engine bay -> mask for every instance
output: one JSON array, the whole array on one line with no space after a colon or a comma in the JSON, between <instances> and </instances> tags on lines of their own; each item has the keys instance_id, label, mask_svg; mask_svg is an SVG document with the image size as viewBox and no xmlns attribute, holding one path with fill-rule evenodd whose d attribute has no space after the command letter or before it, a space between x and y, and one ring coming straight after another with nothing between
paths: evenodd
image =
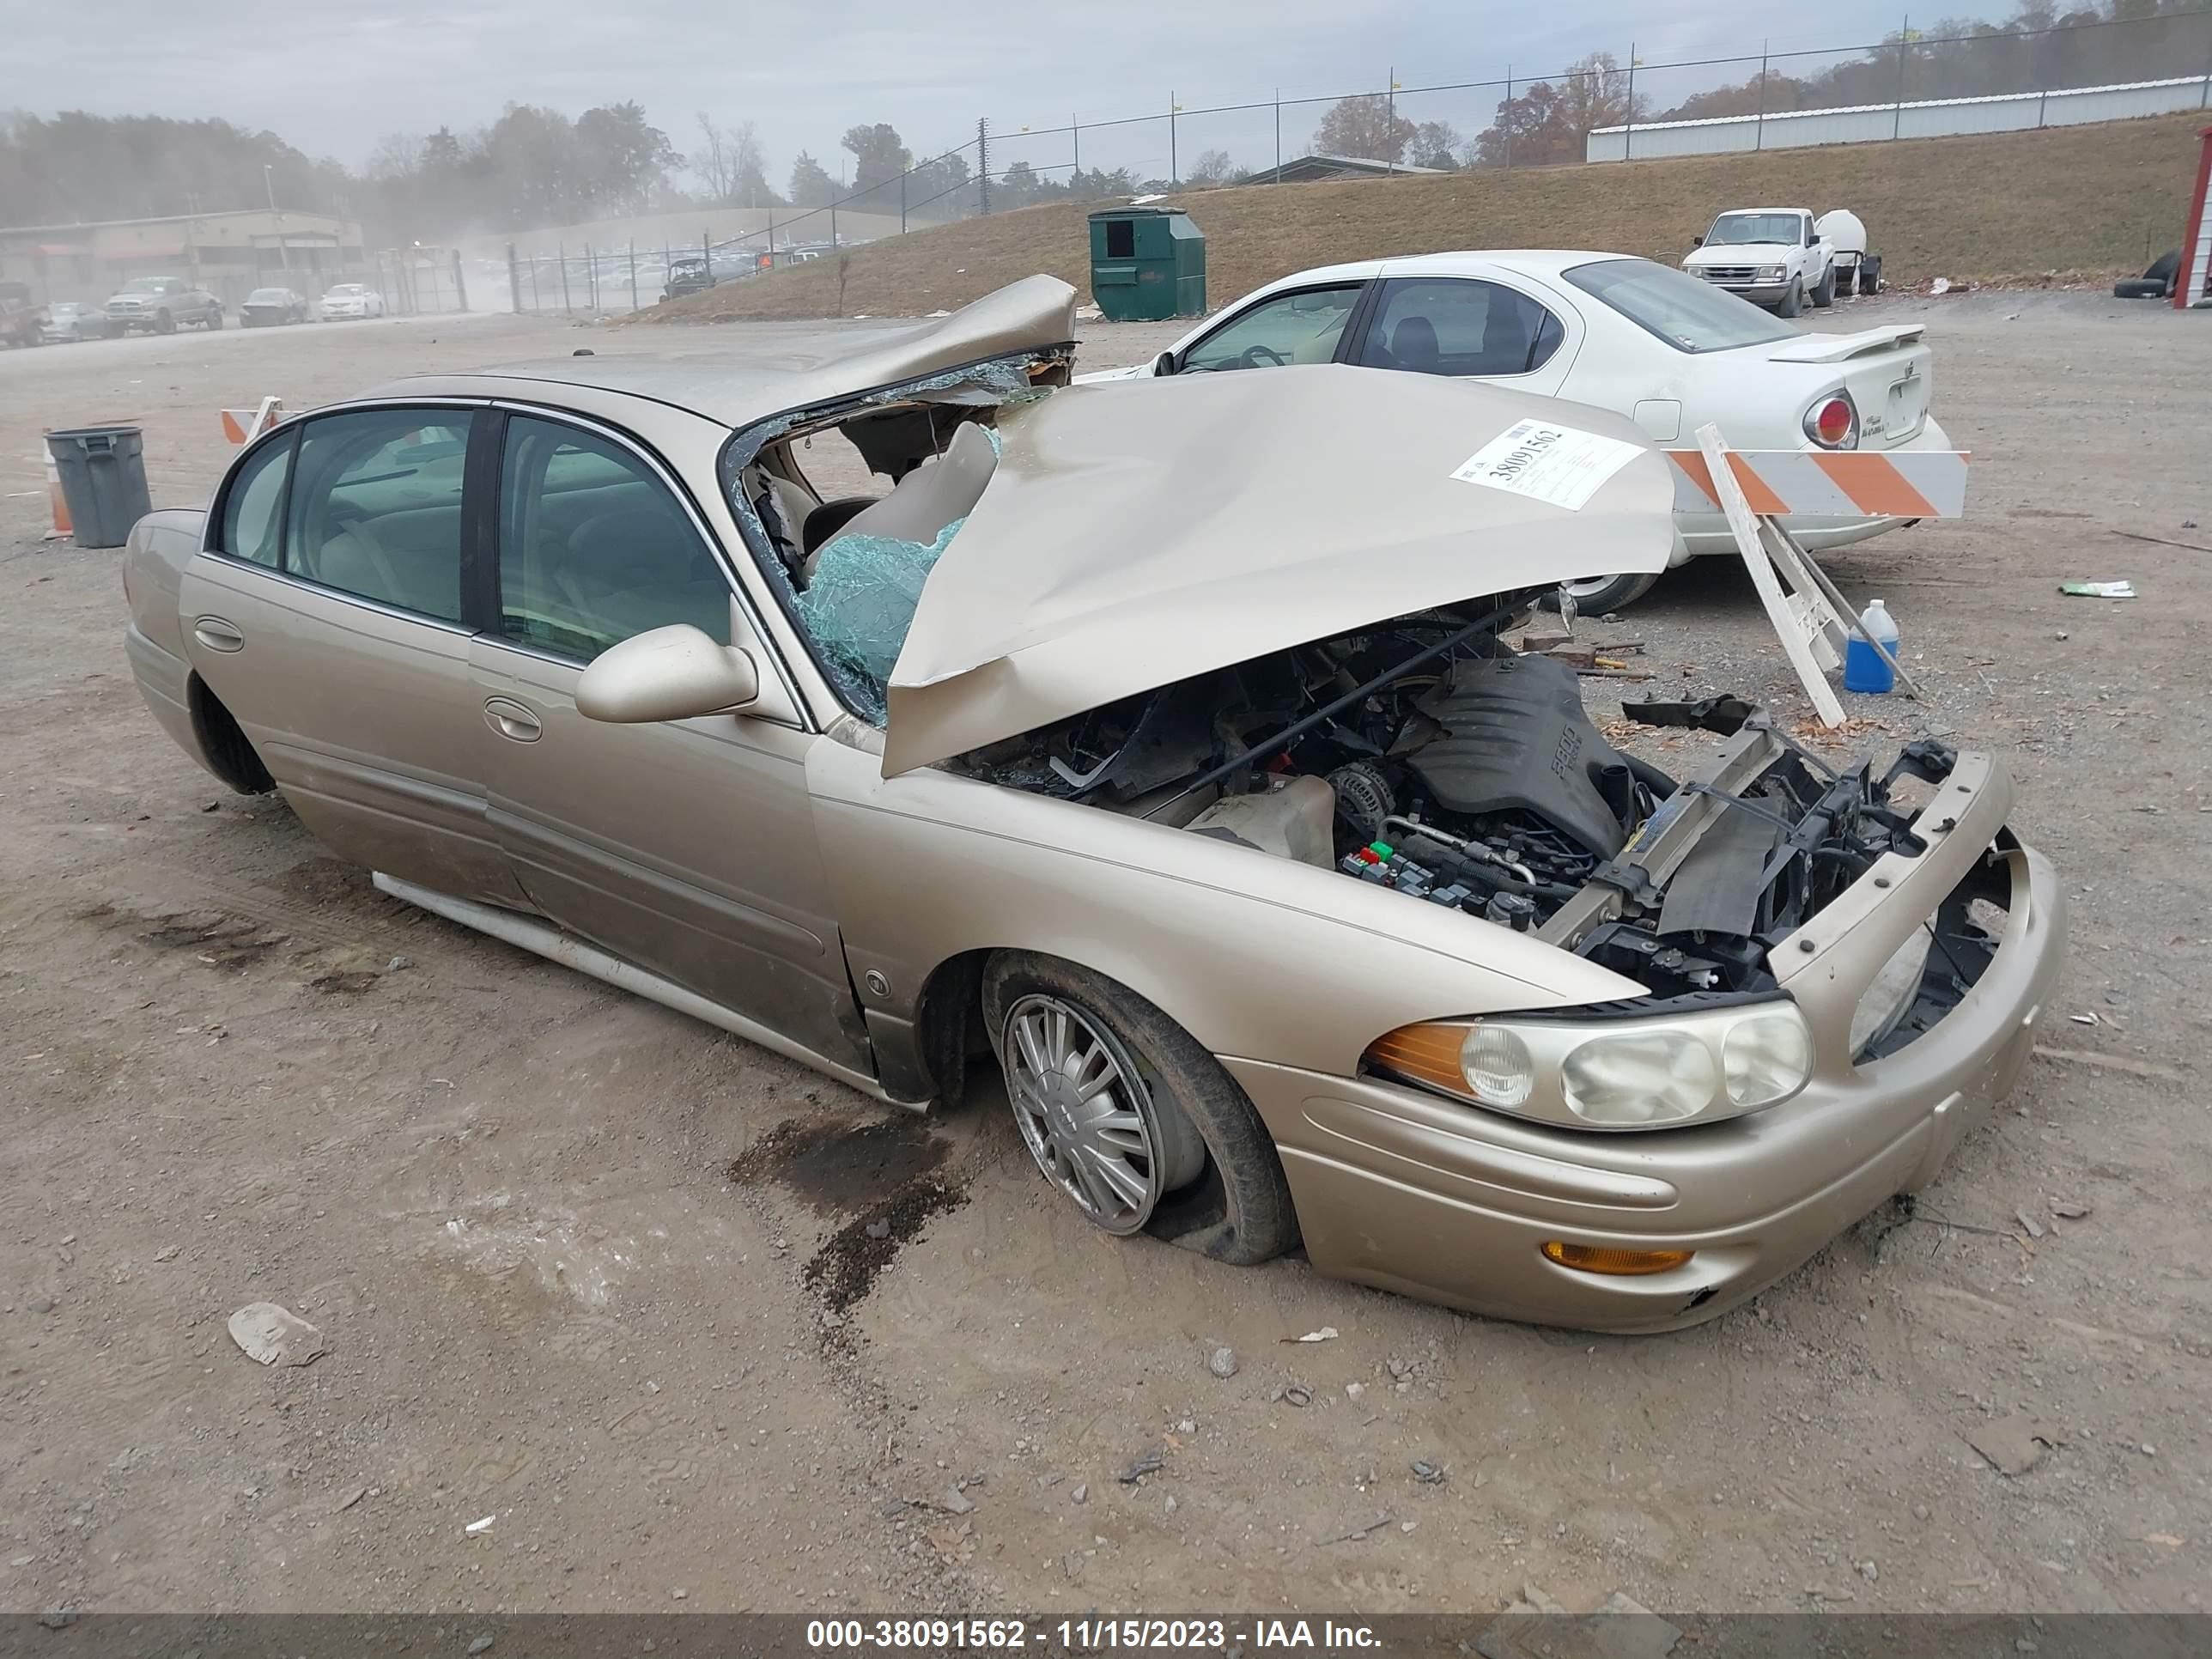
<instances>
[{"instance_id":1,"label":"engine bay","mask_svg":"<svg viewBox=\"0 0 2212 1659\"><path fill-rule=\"evenodd\" d=\"M1499 628L1529 608L1527 595L1486 613L1425 612L1174 683L961 757L956 769L1000 784L1138 816L1310 864L1522 932L1538 930L1594 883L1618 891L1601 920L1559 943L1667 996L1771 990L1767 951L1892 849L1918 850L1892 787L1902 775L1940 778L1951 758L1940 744L1916 744L1881 776L1866 760L1839 772L1784 737L1778 759L1733 793L1664 884L1655 883L1627 855L1703 792L1611 745L1589 718L1571 667L1505 646ZM1630 718L1731 732L1765 716L1733 699L1692 705L1626 705Z\"/></svg>"}]
</instances>

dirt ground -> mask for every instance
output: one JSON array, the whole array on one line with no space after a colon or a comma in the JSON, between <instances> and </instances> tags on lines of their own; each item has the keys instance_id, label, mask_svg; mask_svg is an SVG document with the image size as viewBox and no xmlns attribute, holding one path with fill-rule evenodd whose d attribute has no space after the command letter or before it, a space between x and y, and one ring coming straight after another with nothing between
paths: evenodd
<instances>
[{"instance_id":1,"label":"dirt ground","mask_svg":"<svg viewBox=\"0 0 2212 1659\"><path fill-rule=\"evenodd\" d=\"M707 349L721 331L582 331L505 317L96 343L0 358L0 1607L108 1609L1480 1610L1534 1583L1576 1608L1618 1589L1660 1609L2183 1610L2212 1579L2212 1164L2200 1077L2212 991L2206 555L2117 532L2212 544L2212 319L2064 295L1862 306L1850 319L1925 315L1937 353L1936 410L1977 459L1970 520L1899 533L1829 561L1848 593L1889 599L1932 702L1857 698L1857 739L1885 746L1923 731L1998 751L2019 777L2018 829L2059 861L2075 907L2070 963L2015 1107L1966 1144L1908 1225L1863 1224L1752 1306L1686 1334L1619 1340L1498 1324L1321 1280L1298 1259L1247 1271L1094 1234L1046 1194L999 1104L904 1121L757 1048L390 901L311 842L281 802L232 798L171 746L138 702L122 652L118 555L46 541L38 428L118 416L143 422L157 504L200 501L226 459L215 411L273 391L303 406L415 369L597 349ZM1740 569L1706 561L1591 638L1644 640L1661 690L1745 691L1804 714ZM313 1321L330 1351L310 1367L261 1369L226 1334L232 1310L265 1298ZM2027 1473L2001 1475L1961 1437L2021 1413L2050 1443ZM1171 331L1093 327L1085 367L1140 360ZM2061 598L2062 578L2128 576L2144 596L2129 604ZM1116 1476L1154 1450L1164 1467L1132 1485Z\"/></svg>"}]
</instances>

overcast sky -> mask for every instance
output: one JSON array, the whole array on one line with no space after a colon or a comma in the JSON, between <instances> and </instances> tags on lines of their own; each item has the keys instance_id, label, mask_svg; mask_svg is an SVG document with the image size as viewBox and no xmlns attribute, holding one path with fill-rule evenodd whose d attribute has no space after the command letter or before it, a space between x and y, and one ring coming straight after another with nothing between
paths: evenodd
<instances>
[{"instance_id":1,"label":"overcast sky","mask_svg":"<svg viewBox=\"0 0 2212 1659\"><path fill-rule=\"evenodd\" d=\"M695 111L757 123L778 180L801 147L837 172L839 134L856 121L889 121L920 155L960 143L984 114L1018 147L1018 128L1100 121L1164 109L1170 95L1188 107L1380 88L1392 67L1407 87L1553 70L1595 48L1659 63L1735 52L1838 46L1878 40L1902 21L1893 0L1847 0L1780 9L1749 0L1692 0L1659 13L1626 0L1577 0L1544 8L1406 0L1099 0L1082 7L868 0L341 0L337 3L188 7L170 0L102 0L99 6L27 5L12 9L7 99L37 109L210 116L274 131L304 151L359 165L386 135L482 126L509 102L544 103L574 114L595 104L635 98L681 151L696 136ZM1245 166L1272 161L1273 114L1181 122L1182 160L1218 145ZM1164 123L1085 136L1081 162L1165 171ZM1496 92L1407 99L1406 113L1478 130L1498 100ZM1639 84L1662 107L1714 81L1716 73L1651 70ZM1285 112L1285 149L1297 153L1321 108ZM1947 0L1946 10L2001 15L2010 6ZM1040 140L1029 141L1036 164L1068 161L1066 153Z\"/></svg>"}]
</instances>

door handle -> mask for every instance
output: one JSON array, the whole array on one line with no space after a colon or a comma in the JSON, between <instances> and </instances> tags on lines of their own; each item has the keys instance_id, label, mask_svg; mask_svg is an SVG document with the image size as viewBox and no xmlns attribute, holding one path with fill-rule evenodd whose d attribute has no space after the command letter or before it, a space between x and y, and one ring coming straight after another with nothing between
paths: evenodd
<instances>
[{"instance_id":1,"label":"door handle","mask_svg":"<svg viewBox=\"0 0 2212 1659\"><path fill-rule=\"evenodd\" d=\"M543 726L538 716L526 706L513 699L496 696L487 700L484 709L487 723L500 735L519 742L535 742L543 733Z\"/></svg>"},{"instance_id":2,"label":"door handle","mask_svg":"<svg viewBox=\"0 0 2212 1659\"><path fill-rule=\"evenodd\" d=\"M198 618L194 624L194 635L199 642L210 650L229 653L240 652L245 642L243 634L231 623L219 617L210 616Z\"/></svg>"}]
</instances>

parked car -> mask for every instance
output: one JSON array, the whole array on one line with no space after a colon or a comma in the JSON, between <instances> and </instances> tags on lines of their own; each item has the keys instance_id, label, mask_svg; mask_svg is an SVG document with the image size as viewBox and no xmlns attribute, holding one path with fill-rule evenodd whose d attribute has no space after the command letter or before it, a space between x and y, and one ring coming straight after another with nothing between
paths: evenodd
<instances>
[{"instance_id":1,"label":"parked car","mask_svg":"<svg viewBox=\"0 0 2212 1659\"><path fill-rule=\"evenodd\" d=\"M105 310L111 333L126 334L136 329L166 334L185 324L216 331L222 326L224 313L219 298L179 276L155 276L131 279L106 301Z\"/></svg>"},{"instance_id":2,"label":"parked car","mask_svg":"<svg viewBox=\"0 0 2212 1659\"><path fill-rule=\"evenodd\" d=\"M1808 334L1687 275L1643 259L1589 251L1454 252L1318 268L1286 277L1232 304L1146 365L1083 378L1133 378L1329 361L1474 379L1617 411L1662 446L1693 448L1696 429L1714 422L1731 445L1741 449L1951 448L1950 440L1929 413L1933 361L1919 324L1884 326L1843 335ZM1723 517L1700 495L1678 516L1674 562L1736 549ZM1860 541L1910 522L1898 519L1791 516L1789 527L1815 552ZM1584 610L1602 614L1638 599L1657 578L1636 572L1585 576L1565 584Z\"/></svg>"},{"instance_id":3,"label":"parked car","mask_svg":"<svg viewBox=\"0 0 2212 1659\"><path fill-rule=\"evenodd\" d=\"M1705 234L1696 239L1682 268L1690 274L1787 318L1798 316L1808 303L1824 309L1833 303L1837 281L1832 247L1821 234L1813 213L1801 207L1731 210L1718 215Z\"/></svg>"},{"instance_id":4,"label":"parked car","mask_svg":"<svg viewBox=\"0 0 2212 1659\"><path fill-rule=\"evenodd\" d=\"M1711 1318L1753 1295L1893 1194L1925 1182L2020 1074L2053 990L2064 902L2053 868L2005 828L2013 792L1998 759L1917 742L1889 769L1831 769L1761 718L1686 710L1734 735L1686 782L1614 751L1582 710L1572 672L1500 638L1559 577L1599 564L1656 571L1672 547L1670 467L1626 418L1512 392L1322 363L1177 387L1068 384L1074 290L1032 276L934 324L690 361L616 355L402 380L289 421L240 452L205 512L157 511L134 529L125 558L129 659L155 717L205 768L240 791L280 789L308 830L395 896L696 1016L890 1103L952 1105L977 1064L1002 1073L1020 1136L1054 1194L1100 1229L1253 1263L1302 1243L1317 1271L1498 1316L1585 1328L1656 1331ZM893 488L825 501L805 471L813 444L842 437Z\"/></svg>"},{"instance_id":5,"label":"parked car","mask_svg":"<svg viewBox=\"0 0 2212 1659\"><path fill-rule=\"evenodd\" d=\"M56 301L46 307L46 319L40 331L41 341L47 343L75 343L88 339L106 337L110 331L105 313L98 307L76 301Z\"/></svg>"},{"instance_id":6,"label":"parked car","mask_svg":"<svg viewBox=\"0 0 2212 1659\"><path fill-rule=\"evenodd\" d=\"M325 292L320 301L320 315L323 320L383 317L386 313L386 301L380 293L361 283L350 283L334 285Z\"/></svg>"},{"instance_id":7,"label":"parked car","mask_svg":"<svg viewBox=\"0 0 2212 1659\"><path fill-rule=\"evenodd\" d=\"M0 339L11 348L33 346L41 343L47 318L46 309L36 301L28 285L19 282L0 282Z\"/></svg>"},{"instance_id":8,"label":"parked car","mask_svg":"<svg viewBox=\"0 0 2212 1659\"><path fill-rule=\"evenodd\" d=\"M304 323L309 319L312 307L305 295L288 288L270 287L253 289L240 307L241 325L248 327Z\"/></svg>"}]
</instances>

